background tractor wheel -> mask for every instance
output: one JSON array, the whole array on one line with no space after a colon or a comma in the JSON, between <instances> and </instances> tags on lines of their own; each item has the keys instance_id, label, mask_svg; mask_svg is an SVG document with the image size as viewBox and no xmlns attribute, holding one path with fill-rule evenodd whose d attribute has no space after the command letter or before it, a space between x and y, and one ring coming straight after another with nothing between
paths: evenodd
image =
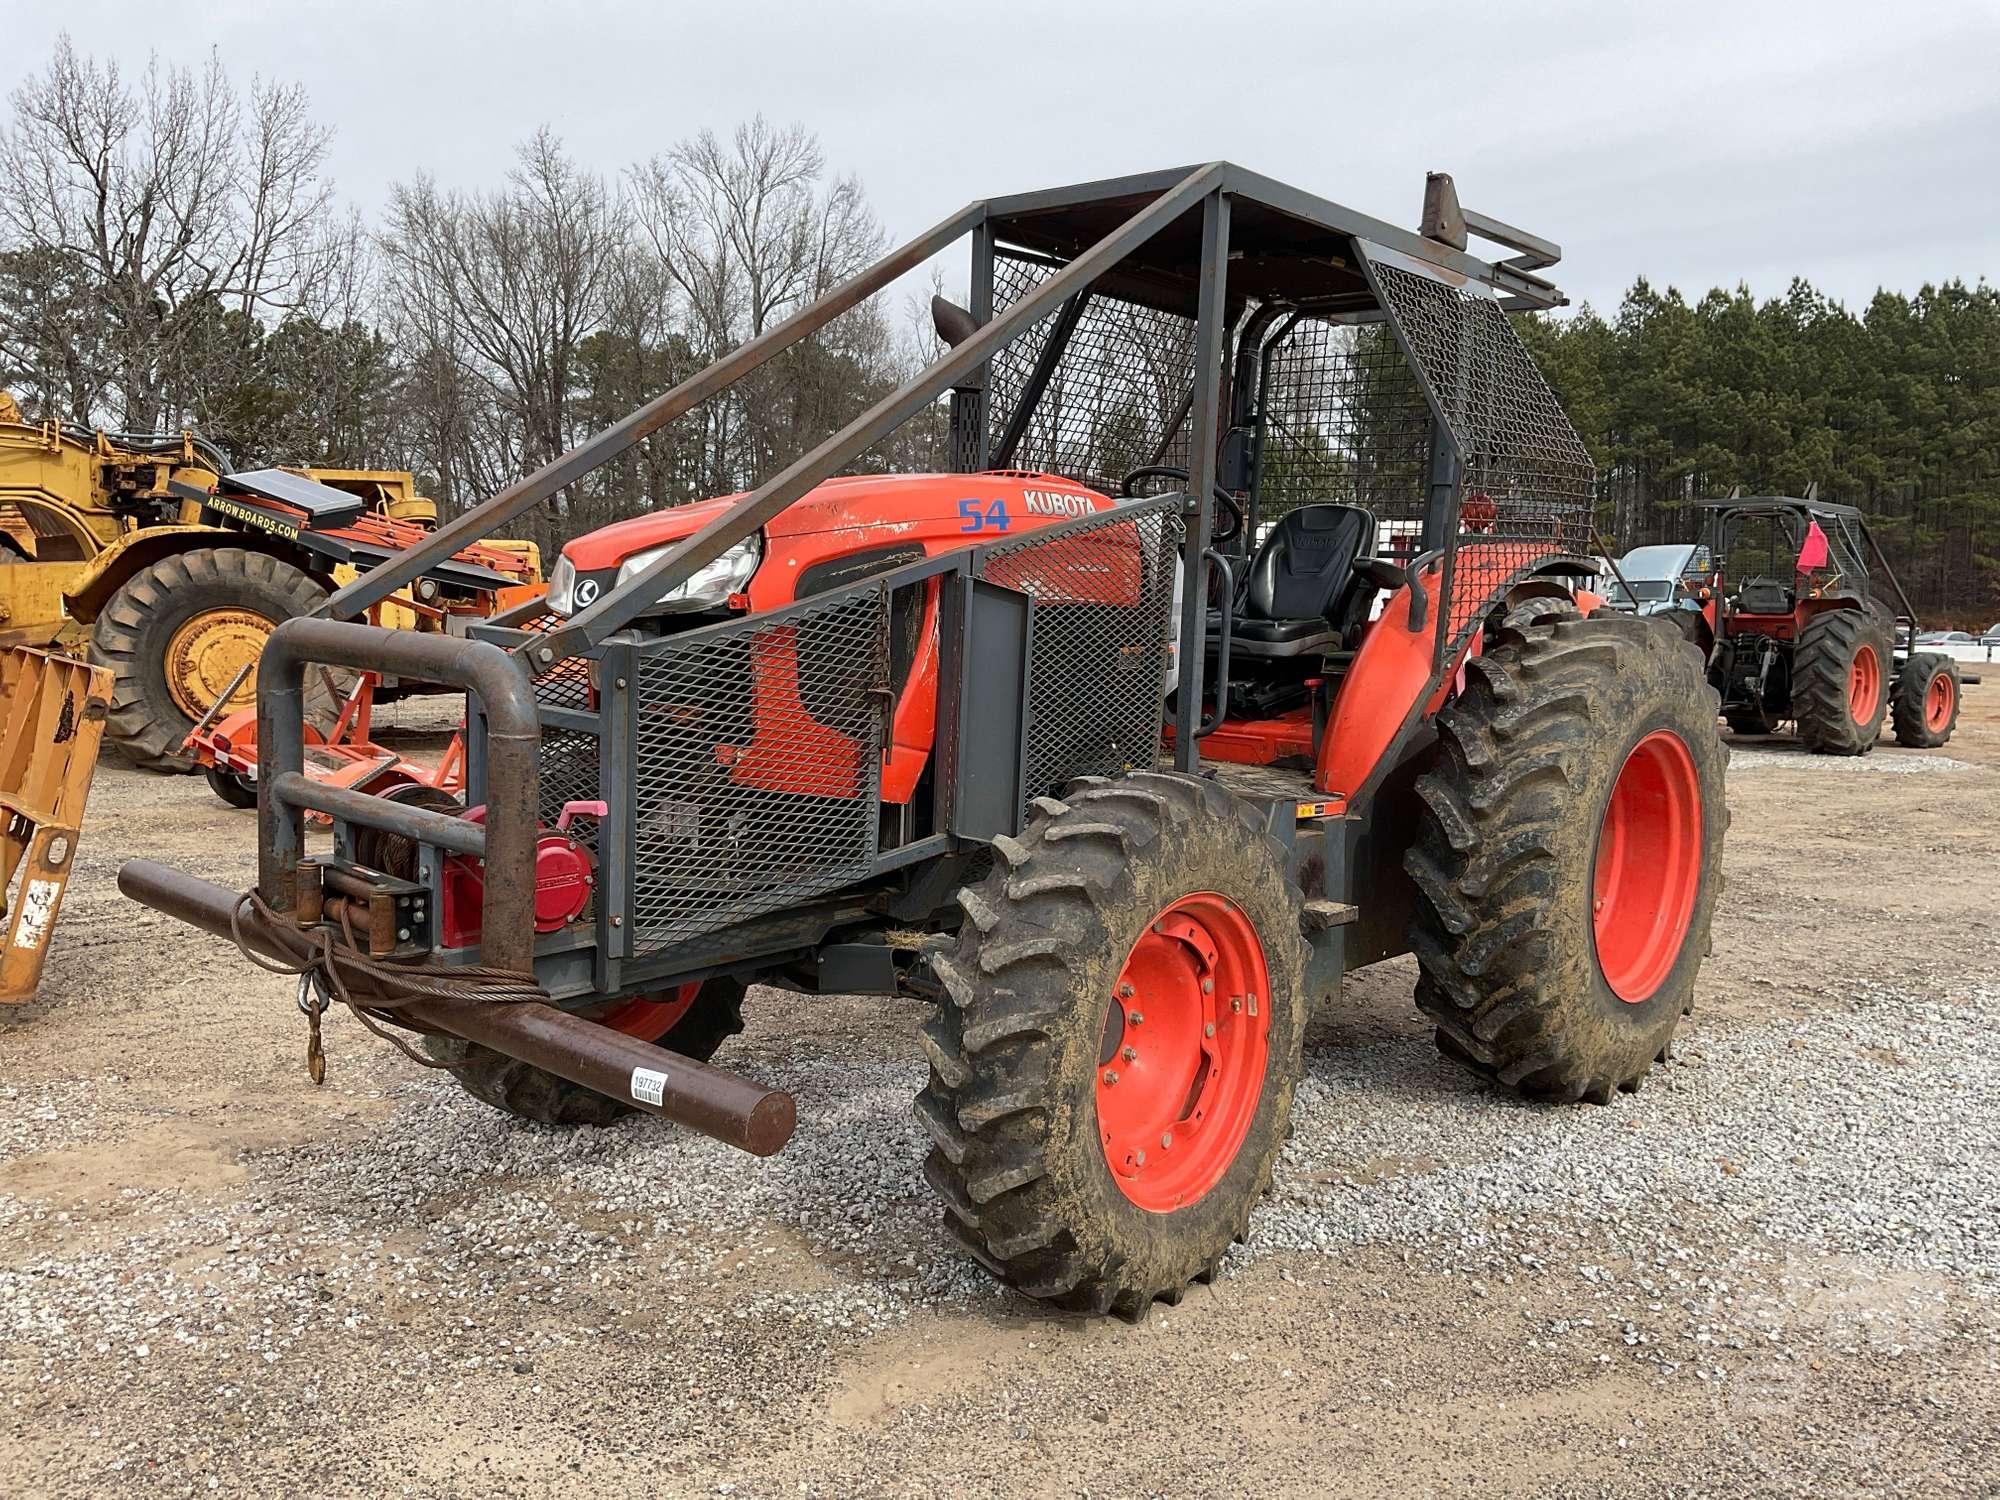
<instances>
[{"instance_id":1,"label":"background tractor wheel","mask_svg":"<svg viewBox=\"0 0 2000 1500\"><path fill-rule=\"evenodd\" d=\"M239 809L254 809L257 804L257 790L255 782L242 774L219 767L204 767L205 778L213 793L227 805Z\"/></svg>"},{"instance_id":2,"label":"background tractor wheel","mask_svg":"<svg viewBox=\"0 0 2000 1500\"><path fill-rule=\"evenodd\" d=\"M1284 855L1256 815L1214 783L1154 773L1076 783L1061 801L1039 798L1022 838L996 840L999 859L984 881L959 893L966 917L954 955L932 960L945 997L921 1034L932 1072L915 1110L934 1140L925 1174L945 1203L947 1224L987 1270L1026 1293L1070 1308L1142 1318L1156 1298L1178 1303L1189 1281L1208 1281L1266 1189L1288 1126L1308 1011L1300 894L1286 877Z\"/></svg>"},{"instance_id":3,"label":"background tractor wheel","mask_svg":"<svg viewBox=\"0 0 2000 1500\"><path fill-rule=\"evenodd\" d=\"M1793 659L1792 713L1803 745L1817 753L1856 755L1868 753L1877 741L1888 702L1892 639L1874 611L1837 609L1823 611L1809 619L1800 633Z\"/></svg>"},{"instance_id":4,"label":"background tractor wheel","mask_svg":"<svg viewBox=\"0 0 2000 1500\"><path fill-rule=\"evenodd\" d=\"M181 748L184 738L244 664L253 663L278 622L314 610L329 592L300 568L271 555L230 546L173 554L133 574L108 600L95 621L89 656L114 674L112 707L106 722L106 743L131 764L150 770L184 772L195 769ZM326 717L336 706L321 674L308 672L306 705L309 716ZM254 671L228 703L230 712L254 702Z\"/></svg>"},{"instance_id":5,"label":"background tractor wheel","mask_svg":"<svg viewBox=\"0 0 2000 1500\"><path fill-rule=\"evenodd\" d=\"M462 1088L479 1101L538 1124L606 1127L634 1111L632 1106L505 1055L455 1037L424 1036L423 1047L434 1059L449 1066ZM681 986L663 994L620 1001L596 1019L603 1024L697 1061L708 1062L723 1042L743 1029L742 1004L746 986L732 978L720 977Z\"/></svg>"},{"instance_id":6,"label":"background tractor wheel","mask_svg":"<svg viewBox=\"0 0 2000 1500\"><path fill-rule=\"evenodd\" d=\"M1701 654L1664 621L1603 613L1532 632L1502 631L1492 648L1468 664L1466 690L1439 714L1436 760L1417 785L1423 807L1418 838L1405 860L1419 895L1410 938L1422 970L1416 1000L1438 1027L1440 1046L1481 1074L1533 1096L1606 1102L1617 1089L1634 1089L1666 1047L1691 998L1721 880L1726 755L1716 723L1719 697L1707 682Z\"/></svg>"},{"instance_id":7,"label":"background tractor wheel","mask_svg":"<svg viewBox=\"0 0 2000 1500\"><path fill-rule=\"evenodd\" d=\"M1908 657L1897 678L1892 710L1895 737L1901 746L1933 749L1949 742L1955 728L1961 700L1961 686L1957 662L1949 656L1935 653L1915 653Z\"/></svg>"}]
</instances>

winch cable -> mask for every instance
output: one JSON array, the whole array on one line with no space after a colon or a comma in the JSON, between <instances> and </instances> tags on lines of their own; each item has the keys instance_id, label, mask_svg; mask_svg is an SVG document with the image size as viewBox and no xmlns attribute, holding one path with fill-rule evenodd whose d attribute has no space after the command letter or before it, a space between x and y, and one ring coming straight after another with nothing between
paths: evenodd
<instances>
[{"instance_id":1,"label":"winch cable","mask_svg":"<svg viewBox=\"0 0 2000 1500\"><path fill-rule=\"evenodd\" d=\"M231 912L231 937L245 957L268 972L301 978L300 1006L309 1021L308 1070L315 1085L324 1082L324 1057L318 1018L328 996L341 1002L367 1028L423 1067L449 1069L454 1065L424 1055L387 1027L391 1025L426 1030L394 1015L404 1007L431 1002L500 1004L550 1003L551 997L529 974L487 967L391 963L372 958L354 946L354 934L343 913L344 946L325 927L303 928L279 914L254 889L244 892ZM289 961L267 957L258 944L285 952ZM259 943L251 942L245 923L254 924ZM306 985L316 991L316 999L308 1000Z\"/></svg>"}]
</instances>

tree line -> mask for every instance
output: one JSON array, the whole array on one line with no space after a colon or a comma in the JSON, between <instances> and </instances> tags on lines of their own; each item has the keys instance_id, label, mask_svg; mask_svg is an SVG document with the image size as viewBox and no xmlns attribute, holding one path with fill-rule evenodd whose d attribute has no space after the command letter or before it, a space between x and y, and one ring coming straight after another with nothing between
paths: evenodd
<instances>
[{"instance_id":1,"label":"tree line","mask_svg":"<svg viewBox=\"0 0 2000 1500\"><path fill-rule=\"evenodd\" d=\"M1567 407L1599 470L1598 524L1614 548L1699 538L1692 503L1730 493L1799 495L1816 482L1820 497L1860 507L1905 589L1920 610L1948 612L1956 623L1989 623L2000 611L2000 288L1954 281L1906 295L1883 289L1857 314L1798 279L1784 295L1759 301L1746 287L1712 291L1692 302L1641 278L1608 318L1585 306L1573 314L1519 319L1520 331Z\"/></svg>"},{"instance_id":2,"label":"tree line","mask_svg":"<svg viewBox=\"0 0 2000 1500\"><path fill-rule=\"evenodd\" d=\"M298 86L234 82L216 54L197 69L150 63L134 75L61 41L46 67L15 89L0 134L0 380L31 413L140 432L192 426L220 443L235 463L411 468L447 516L469 506L774 324L880 255L887 236L859 181L832 171L812 133L755 119L724 136L707 130L609 176L584 168L545 130L522 144L501 184L455 189L420 174L392 186L377 224L339 205L325 172L329 139ZM1608 319L1592 310L1518 320L1600 467L1599 524L1616 547L1692 537L1688 504L1742 484L1747 493L1819 491L1867 510L1911 593L1925 606L1991 611L2000 583L1991 525L2000 509L2000 293L1983 283L1880 293L1857 315L1800 281L1774 300L1715 290L1693 302L1639 280ZM742 489L797 457L898 383L937 348L915 305L899 312L878 296L574 487L519 529L547 546L626 513ZM942 414L935 409L868 457L873 467L930 468L946 462Z\"/></svg>"}]
</instances>

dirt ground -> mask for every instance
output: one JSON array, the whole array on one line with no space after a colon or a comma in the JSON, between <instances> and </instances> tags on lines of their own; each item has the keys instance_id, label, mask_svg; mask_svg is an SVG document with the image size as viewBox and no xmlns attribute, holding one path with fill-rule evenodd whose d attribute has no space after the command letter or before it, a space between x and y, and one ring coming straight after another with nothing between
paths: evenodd
<instances>
[{"instance_id":1,"label":"dirt ground","mask_svg":"<svg viewBox=\"0 0 2000 1500\"><path fill-rule=\"evenodd\" d=\"M2000 992L2000 681L1976 689L1944 770L1890 744L1852 764L1751 747L1731 768L1726 908L1679 1053L1639 1095L1602 1109L1532 1110L1496 1096L1442 1062L1412 1008L1407 960L1364 972L1315 1024L1297 1134L1272 1199L1219 1280L1138 1326L1057 1315L992 1286L949 1246L920 1177L913 1016L892 1003L753 994L749 1029L720 1060L795 1090L804 1123L789 1152L763 1164L652 1121L578 1137L515 1124L333 1017L327 1085L309 1087L291 984L115 893L117 863L147 855L241 886L253 873L251 816L219 805L200 782L102 770L40 1001L0 1023L0 1487L9 1495L1171 1494L1554 1495L2000 1494L2000 1230L1995 1229L1992 1025Z\"/></svg>"}]
</instances>

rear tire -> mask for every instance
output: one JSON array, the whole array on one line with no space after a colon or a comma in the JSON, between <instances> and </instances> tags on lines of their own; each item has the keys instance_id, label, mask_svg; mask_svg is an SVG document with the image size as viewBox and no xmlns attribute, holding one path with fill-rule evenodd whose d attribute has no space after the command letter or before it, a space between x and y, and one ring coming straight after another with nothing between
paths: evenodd
<instances>
[{"instance_id":1,"label":"rear tire","mask_svg":"<svg viewBox=\"0 0 2000 1500\"><path fill-rule=\"evenodd\" d=\"M1410 941L1421 966L1417 1003L1437 1025L1441 1049L1481 1074L1530 1096L1607 1102L1618 1089L1633 1090L1666 1048L1693 995L1721 882L1726 752L1717 726L1718 696L1708 684L1701 653L1657 619L1606 613L1528 633L1503 630L1490 650L1468 663L1466 689L1436 717L1439 741L1432 767L1417 783L1422 807L1417 841L1405 858L1418 894Z\"/></svg>"},{"instance_id":2,"label":"rear tire","mask_svg":"<svg viewBox=\"0 0 2000 1500\"><path fill-rule=\"evenodd\" d=\"M202 650L198 617L233 620L229 628L237 637L268 633L281 621L310 612L328 597L328 590L300 568L275 556L236 547L210 547L172 555L134 573L107 601L95 620L89 651L90 661L113 671L112 707L106 719L105 742L125 761L143 769L184 774L197 768L182 750L182 743L210 702L201 702L196 713L187 711L197 695L196 682L234 674L185 662L182 673L169 667L178 641ZM323 716L333 709L332 697L317 673L308 673L306 705L309 716ZM255 679L254 670L239 692L240 706L249 702ZM243 639L223 647L233 664ZM227 681L209 682L216 693Z\"/></svg>"},{"instance_id":3,"label":"rear tire","mask_svg":"<svg viewBox=\"0 0 2000 1500\"><path fill-rule=\"evenodd\" d=\"M542 1069L456 1037L426 1035L421 1040L426 1053L450 1068L460 1086L476 1100L528 1121L545 1125L606 1127L637 1111L629 1103L611 1098ZM618 1027L669 1051L706 1063L727 1039L743 1030L742 1007L745 987L740 981L722 976L704 981L683 1015L661 1034L646 1036L625 1026Z\"/></svg>"},{"instance_id":4,"label":"rear tire","mask_svg":"<svg viewBox=\"0 0 2000 1500\"><path fill-rule=\"evenodd\" d=\"M1915 748L1938 748L1950 741L1958 718L1962 686L1956 660L1938 653L1915 653L1908 657L1898 675L1892 710L1895 738L1900 745Z\"/></svg>"},{"instance_id":5,"label":"rear tire","mask_svg":"<svg viewBox=\"0 0 2000 1500\"><path fill-rule=\"evenodd\" d=\"M1857 755L1869 753L1879 736L1888 703L1892 638L1873 610L1831 609L1812 616L1801 631L1794 654L1792 682L1792 712L1802 744L1815 753Z\"/></svg>"},{"instance_id":6,"label":"rear tire","mask_svg":"<svg viewBox=\"0 0 2000 1500\"><path fill-rule=\"evenodd\" d=\"M924 1171L945 1205L947 1226L990 1273L1029 1295L1077 1310L1144 1318L1156 1298L1178 1303L1189 1282L1210 1280L1231 1243L1242 1239L1286 1135L1308 1013L1301 898L1259 816L1214 783L1154 772L1078 782L1062 800L1038 799L1021 839L997 839L995 869L959 896L966 915L955 953L932 961L945 998L921 1032L932 1073L914 1108L935 1142ZM1264 973L1263 995L1244 974Z\"/></svg>"}]
</instances>

